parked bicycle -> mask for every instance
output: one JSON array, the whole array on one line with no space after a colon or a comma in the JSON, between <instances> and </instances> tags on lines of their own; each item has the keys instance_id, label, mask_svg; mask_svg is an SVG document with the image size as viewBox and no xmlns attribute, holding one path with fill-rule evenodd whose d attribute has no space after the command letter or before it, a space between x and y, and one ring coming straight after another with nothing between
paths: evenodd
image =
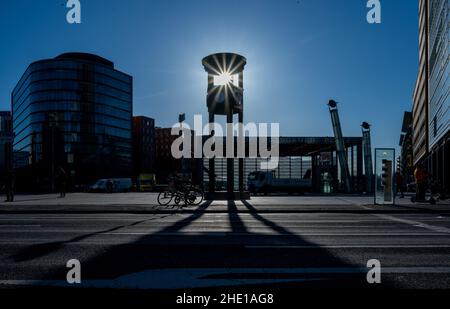
<instances>
[{"instance_id":1,"label":"parked bicycle","mask_svg":"<svg viewBox=\"0 0 450 309\"><path fill-rule=\"evenodd\" d=\"M198 205L203 201L204 197L204 192L202 188L195 186L190 183L186 183L182 182L179 178L173 177L169 182L169 187L165 190L159 193L158 198L158 204L162 206L166 206L170 204L173 200L176 205L184 204L186 207L187 205L196 206Z\"/></svg>"}]
</instances>

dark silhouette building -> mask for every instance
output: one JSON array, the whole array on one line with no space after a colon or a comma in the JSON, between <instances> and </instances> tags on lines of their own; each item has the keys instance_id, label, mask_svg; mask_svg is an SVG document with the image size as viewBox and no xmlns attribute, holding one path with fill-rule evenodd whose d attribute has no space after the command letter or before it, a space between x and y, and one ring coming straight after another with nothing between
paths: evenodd
<instances>
[{"instance_id":1,"label":"dark silhouette building","mask_svg":"<svg viewBox=\"0 0 450 309\"><path fill-rule=\"evenodd\" d=\"M55 174L58 169L62 168L67 172L69 185L86 185L99 178L112 177L130 177L132 172L132 77L115 69L113 62L92 54L80 53L67 53L53 58L31 63L12 92L12 106L13 128L15 134L14 147L14 165L16 170L18 185L24 189L37 188L47 190L55 188Z\"/></svg>"},{"instance_id":2,"label":"dark silhouette building","mask_svg":"<svg viewBox=\"0 0 450 309\"><path fill-rule=\"evenodd\" d=\"M141 174L154 173L155 171L156 145L155 130L155 123L154 119L147 117L141 116L133 117L133 176L136 177Z\"/></svg>"},{"instance_id":3,"label":"dark silhouette building","mask_svg":"<svg viewBox=\"0 0 450 309\"><path fill-rule=\"evenodd\" d=\"M174 173L182 173L182 159L177 159L173 158L171 151L171 147L173 142L179 137L171 134L171 128L158 128L158 126L155 130L156 150L156 174L158 183L165 183L170 175Z\"/></svg>"},{"instance_id":4,"label":"dark silhouette building","mask_svg":"<svg viewBox=\"0 0 450 309\"><path fill-rule=\"evenodd\" d=\"M11 112L7 111L0 111L0 179L3 179L4 175L6 175L6 172L12 168L12 143L13 139L11 117Z\"/></svg>"},{"instance_id":5,"label":"dark silhouette building","mask_svg":"<svg viewBox=\"0 0 450 309\"><path fill-rule=\"evenodd\" d=\"M161 184L166 183L169 177L174 174L182 174L195 184L200 184L202 180L203 166L202 159L188 158L175 159L172 154L171 148L174 141L179 138L179 136L171 135L172 128L157 128L155 129L156 151L155 170L157 183ZM194 138L195 132L191 129L191 143L194 144Z\"/></svg>"}]
</instances>

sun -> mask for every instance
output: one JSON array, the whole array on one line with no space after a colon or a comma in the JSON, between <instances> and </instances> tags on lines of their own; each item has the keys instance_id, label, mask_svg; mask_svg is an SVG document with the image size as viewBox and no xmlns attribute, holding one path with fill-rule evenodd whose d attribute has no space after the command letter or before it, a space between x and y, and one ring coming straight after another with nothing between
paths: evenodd
<instances>
[{"instance_id":1,"label":"sun","mask_svg":"<svg viewBox=\"0 0 450 309\"><path fill-rule=\"evenodd\" d=\"M234 75L228 72L225 72L214 76L214 86L226 86L232 84L237 87L239 87L239 74L234 74Z\"/></svg>"},{"instance_id":2,"label":"sun","mask_svg":"<svg viewBox=\"0 0 450 309\"><path fill-rule=\"evenodd\" d=\"M222 73L220 75L214 76L214 85L217 86L223 86L227 85L232 82L232 76L230 73L226 72Z\"/></svg>"}]
</instances>

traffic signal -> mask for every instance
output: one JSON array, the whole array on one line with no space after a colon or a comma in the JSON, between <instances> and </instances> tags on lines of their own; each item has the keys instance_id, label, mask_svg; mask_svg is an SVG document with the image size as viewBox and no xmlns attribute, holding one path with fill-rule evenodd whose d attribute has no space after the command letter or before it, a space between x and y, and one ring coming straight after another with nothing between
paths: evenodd
<instances>
[{"instance_id":1,"label":"traffic signal","mask_svg":"<svg viewBox=\"0 0 450 309\"><path fill-rule=\"evenodd\" d=\"M382 172L381 176L382 180L382 185L384 188L384 200L387 202L391 201L393 196L393 161L391 160L383 159L382 162Z\"/></svg>"}]
</instances>

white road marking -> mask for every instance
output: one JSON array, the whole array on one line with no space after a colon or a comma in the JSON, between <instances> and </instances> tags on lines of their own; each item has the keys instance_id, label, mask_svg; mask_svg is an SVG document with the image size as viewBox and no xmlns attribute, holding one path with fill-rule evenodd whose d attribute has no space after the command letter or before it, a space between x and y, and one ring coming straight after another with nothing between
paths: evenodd
<instances>
[{"instance_id":1,"label":"white road marking","mask_svg":"<svg viewBox=\"0 0 450 309\"><path fill-rule=\"evenodd\" d=\"M370 214L373 216L387 220L406 224L412 226L427 229L436 232L450 234L450 229L445 227L432 225L423 223L423 222L412 220L404 219L384 214ZM364 209L370 209L369 207L361 205L357 205Z\"/></svg>"},{"instance_id":2,"label":"white road marking","mask_svg":"<svg viewBox=\"0 0 450 309\"><path fill-rule=\"evenodd\" d=\"M315 236L325 236L329 237L338 236L384 236L388 237L393 236L447 236L447 233L443 232L437 232L411 233L407 231L399 233L400 232L389 232L379 233L375 232L369 233L362 233L358 232L354 233L343 233L339 232L335 233L330 232L324 233L295 231L295 233L280 234L267 228L261 229L251 229L254 230L268 230L264 233L258 232L260 233L251 232L234 232L230 230L219 229L213 230L205 228L206 229L192 230L184 230L176 232L160 232L157 230L147 230L144 232L113 232L91 231L84 231L80 233L80 230L38 230L2 231L2 233L19 234L19 233L52 234L56 233L61 234L77 234L82 235L86 233L93 234L91 237L106 235L125 236L146 236L150 237L167 236L181 236L185 235L192 236L204 236L206 232L208 237L252 236L269 236L292 237Z\"/></svg>"},{"instance_id":3,"label":"white road marking","mask_svg":"<svg viewBox=\"0 0 450 309\"><path fill-rule=\"evenodd\" d=\"M404 249L411 248L415 249L428 248L450 248L450 245L428 245L430 244L424 245L323 245L317 244L319 245L313 245L309 246L309 245L302 246L302 245L297 246L293 245L253 245L245 246L245 248L254 249L313 249L317 248L332 249L351 249L353 248L358 249L362 249L366 248L371 249L376 249L380 248L382 249L386 248L393 249Z\"/></svg>"},{"instance_id":4,"label":"white road marking","mask_svg":"<svg viewBox=\"0 0 450 309\"><path fill-rule=\"evenodd\" d=\"M442 233L450 234L450 229L445 227L432 225L417 221L398 218L388 215L376 214L372 214L375 216L388 220L402 223L407 224L412 226L426 229L432 231Z\"/></svg>"},{"instance_id":5,"label":"white road marking","mask_svg":"<svg viewBox=\"0 0 450 309\"><path fill-rule=\"evenodd\" d=\"M5 224L1 224L0 227L1 228L18 227L41 227L41 225L21 225ZM15 231L16 233L21 231Z\"/></svg>"},{"instance_id":6,"label":"white road marking","mask_svg":"<svg viewBox=\"0 0 450 309\"><path fill-rule=\"evenodd\" d=\"M111 280L83 280L81 284L77 286L69 285L66 281L60 280L0 280L0 285L22 285L43 286L64 287L99 288L134 289L138 288L143 289L182 289L208 287L231 286L238 286L248 284L268 284L294 282L302 282L322 280L327 280L318 278L306 279L301 276L305 274L326 275L353 274L366 276L368 269L364 267L335 267L333 268L237 268L196 269L192 268L182 269L165 269L149 270L122 276ZM450 274L450 267L382 267L383 274ZM298 274L299 278L283 279L274 279L273 277L281 274ZM265 275L266 278L252 278L251 274ZM219 278L224 275L229 276L226 278ZM245 279L245 274L251 275Z\"/></svg>"}]
</instances>

